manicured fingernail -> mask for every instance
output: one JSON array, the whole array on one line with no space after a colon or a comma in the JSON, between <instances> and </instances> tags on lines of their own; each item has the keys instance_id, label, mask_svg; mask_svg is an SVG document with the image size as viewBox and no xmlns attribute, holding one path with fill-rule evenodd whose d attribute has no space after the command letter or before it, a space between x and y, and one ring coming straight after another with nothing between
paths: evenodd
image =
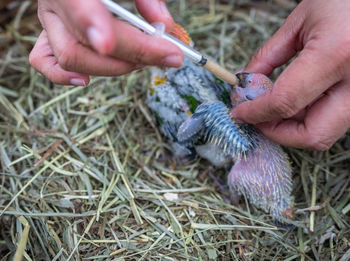
<instances>
[{"instance_id":1,"label":"manicured fingernail","mask_svg":"<svg viewBox=\"0 0 350 261\"><path fill-rule=\"evenodd\" d=\"M95 49L101 53L105 54L107 50L106 50L102 35L101 34L97 29L93 27L89 27L87 30L87 36L90 43Z\"/></svg>"},{"instance_id":2,"label":"manicured fingernail","mask_svg":"<svg viewBox=\"0 0 350 261\"><path fill-rule=\"evenodd\" d=\"M164 16L171 16L168 10L165 2L164 1L160 1L160 7L161 11Z\"/></svg>"},{"instance_id":3,"label":"manicured fingernail","mask_svg":"<svg viewBox=\"0 0 350 261\"><path fill-rule=\"evenodd\" d=\"M86 84L84 80L79 78L72 78L70 81L71 84L77 86L86 86Z\"/></svg>"},{"instance_id":4,"label":"manicured fingernail","mask_svg":"<svg viewBox=\"0 0 350 261\"><path fill-rule=\"evenodd\" d=\"M180 67L182 63L182 57L181 57L177 55L169 55L171 56L167 56L163 61L164 66L175 67Z\"/></svg>"}]
</instances>

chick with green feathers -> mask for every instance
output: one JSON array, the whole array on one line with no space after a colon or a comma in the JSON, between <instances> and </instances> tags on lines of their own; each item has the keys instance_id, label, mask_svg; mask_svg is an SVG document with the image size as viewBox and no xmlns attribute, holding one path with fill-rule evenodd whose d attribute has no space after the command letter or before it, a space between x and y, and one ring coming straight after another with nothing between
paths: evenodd
<instances>
[{"instance_id":1,"label":"chick with green feathers","mask_svg":"<svg viewBox=\"0 0 350 261\"><path fill-rule=\"evenodd\" d=\"M195 154L195 144L191 141L188 142L184 141L179 142L177 136L180 125L188 119L196 110L199 105L206 103L211 103L221 101L228 105L230 104L230 91L231 87L214 78L210 73L203 69L186 60L180 69L170 68L172 69L166 69L152 68L152 82L147 94L147 104L154 113L161 130L164 135L169 138L176 156L181 159L192 158ZM196 145L201 146L198 142Z\"/></svg>"},{"instance_id":2,"label":"chick with green feathers","mask_svg":"<svg viewBox=\"0 0 350 261\"><path fill-rule=\"evenodd\" d=\"M291 194L292 185L291 176L291 168L287 156L279 145L269 140L253 126L243 123L231 118L230 110L241 103L255 98L272 89L273 85L269 78L262 74L246 73L236 74L240 81L239 85L232 87L216 78L205 70L189 61L186 60L180 69L169 68L161 69L155 67L152 71L152 82L147 94L147 104L154 113L161 130L171 143L176 157L181 159L192 157L197 154L208 160L217 167L225 167L232 166L228 178L228 185L232 191L246 196L251 203L271 214L275 220L284 222L287 218L291 218L293 205Z\"/></svg>"}]
</instances>

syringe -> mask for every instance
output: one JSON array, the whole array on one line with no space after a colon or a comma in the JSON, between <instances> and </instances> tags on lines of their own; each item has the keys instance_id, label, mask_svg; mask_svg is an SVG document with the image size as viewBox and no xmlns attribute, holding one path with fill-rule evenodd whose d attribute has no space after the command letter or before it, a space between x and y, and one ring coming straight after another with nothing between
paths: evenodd
<instances>
[{"instance_id":1,"label":"syringe","mask_svg":"<svg viewBox=\"0 0 350 261\"><path fill-rule=\"evenodd\" d=\"M209 71L222 80L232 85L238 84L238 79L235 75L219 65L213 61L207 58L193 48L181 42L181 41L166 33L164 33L159 36L171 42L177 46L183 51L184 55L190 59L195 63L203 67ZM157 29L144 20L125 9L118 4L111 0L101 0L108 8L111 12L117 15L132 25L142 30L146 33L150 35L156 35Z\"/></svg>"}]
</instances>

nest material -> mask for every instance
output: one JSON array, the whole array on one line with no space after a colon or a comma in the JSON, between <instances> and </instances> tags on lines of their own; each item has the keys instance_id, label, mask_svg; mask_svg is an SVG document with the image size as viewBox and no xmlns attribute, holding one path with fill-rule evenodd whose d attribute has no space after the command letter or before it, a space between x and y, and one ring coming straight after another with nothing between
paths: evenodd
<instances>
[{"instance_id":1,"label":"nest material","mask_svg":"<svg viewBox=\"0 0 350 261\"><path fill-rule=\"evenodd\" d=\"M244 197L236 206L232 205L224 183L227 173L223 170L212 170L204 160L198 159L185 165L176 163L170 153L165 138L161 136L144 102L149 80L148 72L144 70L122 77L94 78L88 88L54 85L33 70L28 63L28 53L40 30L35 13L35 1L1 1L0 8L0 141L0 252L1 260L20 260L22 256L28 260L143 260L295 260L349 260L350 254L350 201L349 176L350 139L348 134L327 152L313 152L289 149L289 156L293 162L296 211L294 228L288 229L275 226L270 217L248 204ZM282 23L294 1L208 1L206 6L202 1L170 1L169 6L177 21L185 26L199 49L218 60L232 71L241 68L256 50Z\"/></svg>"}]
</instances>

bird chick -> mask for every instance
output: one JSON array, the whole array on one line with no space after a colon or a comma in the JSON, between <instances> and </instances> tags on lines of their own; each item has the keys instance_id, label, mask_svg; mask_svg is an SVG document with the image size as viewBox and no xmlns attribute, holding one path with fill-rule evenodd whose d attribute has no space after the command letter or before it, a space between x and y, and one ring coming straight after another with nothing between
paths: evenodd
<instances>
[{"instance_id":1,"label":"bird chick","mask_svg":"<svg viewBox=\"0 0 350 261\"><path fill-rule=\"evenodd\" d=\"M182 160L193 159L196 154L195 150L195 146L201 144L183 140L180 143L177 136L180 125L188 119L196 110L198 106L204 103L211 103L221 101L228 105L231 103L230 98L231 87L227 84L221 82L215 79L215 77L201 67L197 66L190 61L185 59L183 66L179 69L171 68L152 68L152 81L147 93L147 104L154 114L158 124L162 132L170 141L176 157ZM191 121L191 126L190 131L195 130L196 121Z\"/></svg>"},{"instance_id":2,"label":"bird chick","mask_svg":"<svg viewBox=\"0 0 350 261\"><path fill-rule=\"evenodd\" d=\"M247 125L248 129L254 133L256 146L244 158L236 159L234 165L231 169L228 178L228 183L230 188L244 195L249 199L251 203L270 212L273 217L280 221L286 218L292 218L292 204L291 193L292 187L291 174L292 170L287 156L279 145L267 139L262 133L257 130L253 130L252 125ZM237 74L240 86L236 87L235 92L233 92L232 99L233 106L236 106L243 102L254 99L273 88L273 84L269 78L262 74L242 73Z\"/></svg>"},{"instance_id":3,"label":"bird chick","mask_svg":"<svg viewBox=\"0 0 350 261\"><path fill-rule=\"evenodd\" d=\"M194 114L181 125L178 132L178 140L196 143L197 138L205 136L206 146L209 150L212 144L220 148L210 151L197 151L202 157L206 158L215 164L217 157L223 157L216 151L220 151L226 156L231 158L234 164L230 171L228 178L228 182L230 189L246 196L251 203L269 212L277 220L282 221L286 218L291 218L292 208L291 190L292 186L291 177L291 169L288 158L279 145L269 140L259 131L249 124L242 123L230 117L229 109L224 103L216 101L217 102L205 103L198 106ZM273 84L268 77L262 74L246 73L238 73L239 85L235 87L231 94L232 108L246 101L254 99L267 91L272 89Z\"/></svg>"},{"instance_id":4,"label":"bird chick","mask_svg":"<svg viewBox=\"0 0 350 261\"><path fill-rule=\"evenodd\" d=\"M273 84L266 75L250 73L238 73L239 85L232 88L228 84L224 83L202 68L185 59L184 65L180 69L170 68L152 68L152 81L147 94L147 104L154 113L161 130L164 135L169 138L177 158L192 158L197 154L219 167L225 167L232 166L228 178L228 182L230 189L246 196L251 203L270 213L276 219L280 221L291 217L292 202L291 197L291 168L287 157L279 145L269 140L252 125L240 122L231 118L230 110L241 103L255 98L272 89ZM180 34L186 31L179 30Z\"/></svg>"}]
</instances>

